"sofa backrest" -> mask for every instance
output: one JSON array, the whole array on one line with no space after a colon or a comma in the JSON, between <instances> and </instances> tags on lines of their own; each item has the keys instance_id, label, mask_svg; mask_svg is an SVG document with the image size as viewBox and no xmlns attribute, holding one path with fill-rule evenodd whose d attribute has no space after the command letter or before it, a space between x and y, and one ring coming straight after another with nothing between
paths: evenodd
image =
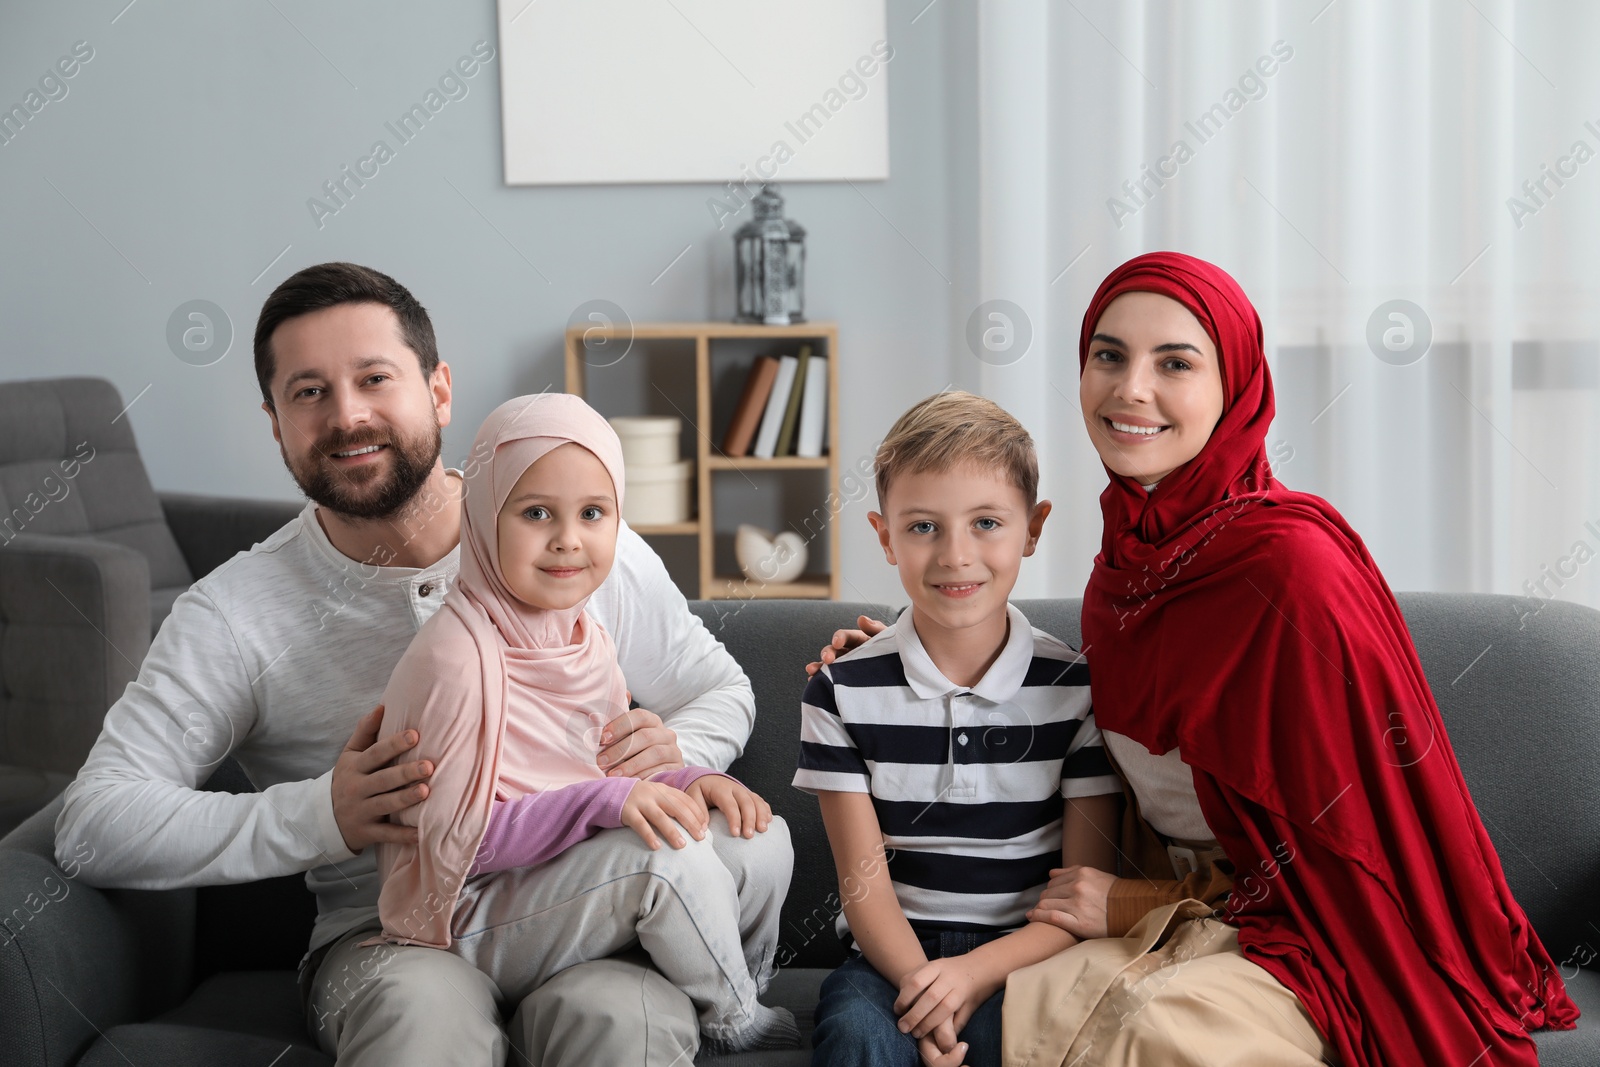
<instances>
[{"instance_id":1,"label":"sofa backrest","mask_svg":"<svg viewBox=\"0 0 1600 1067\"><path fill-rule=\"evenodd\" d=\"M168 525L137 448L122 398L110 382L92 377L0 382L0 547L22 533L91 537L124 545L143 554L149 562L152 588L186 586L194 580Z\"/></svg>"},{"instance_id":2,"label":"sofa backrest","mask_svg":"<svg viewBox=\"0 0 1600 1067\"><path fill-rule=\"evenodd\" d=\"M757 713L754 729L743 754L729 771L768 801L788 823L795 855L790 891L783 910L777 958L780 966L834 967L846 957L834 928L840 909L834 865L816 799L791 785L798 761L800 705L807 680L804 668L841 627L853 626L859 614L891 619L893 610L879 604L818 601L736 600L691 602L691 608L743 667L753 686Z\"/></svg>"},{"instance_id":3,"label":"sofa backrest","mask_svg":"<svg viewBox=\"0 0 1600 1067\"><path fill-rule=\"evenodd\" d=\"M1596 767L1600 757L1600 611L1567 603L1500 595L1411 593L1397 595L1472 797L1496 847L1510 887L1558 964L1592 963L1600 944L1600 797Z\"/></svg>"}]
</instances>

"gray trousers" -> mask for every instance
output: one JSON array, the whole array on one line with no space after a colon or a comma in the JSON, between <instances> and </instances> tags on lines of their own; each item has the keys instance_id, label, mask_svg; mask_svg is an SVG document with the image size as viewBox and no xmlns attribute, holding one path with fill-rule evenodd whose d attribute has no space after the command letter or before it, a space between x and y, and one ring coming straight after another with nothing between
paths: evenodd
<instances>
[{"instance_id":1,"label":"gray trousers","mask_svg":"<svg viewBox=\"0 0 1600 1067\"><path fill-rule=\"evenodd\" d=\"M757 998L774 973L780 911L792 873L792 850L786 823L775 816L768 830L749 839L732 836L720 811L713 813L705 840L688 839L686 847L650 849L631 828L607 829L537 867L508 869L468 880L460 895L452 926L452 952L493 978L506 1002L517 1002L556 975L580 963L595 961L638 943L648 953L655 967L695 1003L701 1033L725 1039L747 1029L756 1020Z\"/></svg>"},{"instance_id":2,"label":"gray trousers","mask_svg":"<svg viewBox=\"0 0 1600 1067\"><path fill-rule=\"evenodd\" d=\"M452 952L416 946L359 946L376 931L368 929L347 934L329 950L315 976L308 1011L308 1028L323 1050L338 1057L341 1067L431 1067L444 1063L498 1067L586 1067L598 1064L687 1067L700 1045L696 1010L689 998L655 969L638 949L571 966L514 1003L505 1003L494 980ZM740 901L765 894L757 886L782 876L771 892L774 940L778 908L785 894L793 862L786 826L776 817L768 831L749 841L732 838L720 813L711 814L718 854L739 888ZM502 1008L514 1011L508 1025L502 1025Z\"/></svg>"}]
</instances>

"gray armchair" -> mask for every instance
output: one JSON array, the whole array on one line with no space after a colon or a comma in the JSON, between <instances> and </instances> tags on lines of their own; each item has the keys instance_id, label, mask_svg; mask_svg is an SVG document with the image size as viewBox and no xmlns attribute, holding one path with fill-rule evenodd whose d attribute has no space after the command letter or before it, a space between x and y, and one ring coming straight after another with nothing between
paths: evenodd
<instances>
[{"instance_id":1,"label":"gray armchair","mask_svg":"<svg viewBox=\"0 0 1600 1067\"><path fill-rule=\"evenodd\" d=\"M80 378L0 383L0 835L59 794L80 765L99 732L105 712L136 674L151 640L178 595L198 577L287 522L299 511L296 504L237 501L155 493L139 455L121 397L109 381Z\"/></svg>"}]
</instances>

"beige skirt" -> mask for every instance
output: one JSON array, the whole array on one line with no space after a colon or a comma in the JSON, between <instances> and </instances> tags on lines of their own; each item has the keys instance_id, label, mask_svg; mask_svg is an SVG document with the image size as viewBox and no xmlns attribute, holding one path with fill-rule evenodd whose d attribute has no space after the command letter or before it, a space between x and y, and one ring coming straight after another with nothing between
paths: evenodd
<instances>
[{"instance_id":1,"label":"beige skirt","mask_svg":"<svg viewBox=\"0 0 1600 1067\"><path fill-rule=\"evenodd\" d=\"M1089 940L1042 962L1012 973L1007 982L1003 1007L1003 1063L1008 1067L1090 1067L1103 1064L1119 1067L1307 1067L1335 1060L1296 996L1263 968L1243 958L1234 928L1210 917L1213 909L1199 901L1189 900L1152 910L1123 937Z\"/></svg>"}]
</instances>

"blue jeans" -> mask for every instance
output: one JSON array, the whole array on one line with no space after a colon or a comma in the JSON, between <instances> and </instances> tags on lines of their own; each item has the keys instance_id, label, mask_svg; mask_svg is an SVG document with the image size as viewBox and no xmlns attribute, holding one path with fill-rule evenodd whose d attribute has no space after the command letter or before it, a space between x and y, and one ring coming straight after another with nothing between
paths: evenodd
<instances>
[{"instance_id":1,"label":"blue jeans","mask_svg":"<svg viewBox=\"0 0 1600 1067\"><path fill-rule=\"evenodd\" d=\"M899 990L860 955L856 955L832 972L823 982L815 1016L813 1067L920 1067L915 1038L898 1030L894 1004ZM1003 990L993 995L973 1013L959 1037L970 1045L965 1061L972 1067L1000 1067ZM944 932L922 939L921 946L930 960L964 954L1002 935L996 933Z\"/></svg>"}]
</instances>

